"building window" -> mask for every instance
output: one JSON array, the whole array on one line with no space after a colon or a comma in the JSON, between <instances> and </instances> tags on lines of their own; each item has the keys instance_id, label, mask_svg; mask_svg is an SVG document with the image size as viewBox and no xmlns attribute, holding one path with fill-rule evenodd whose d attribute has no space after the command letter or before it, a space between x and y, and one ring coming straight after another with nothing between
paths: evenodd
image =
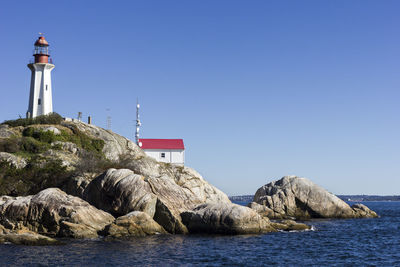
<instances>
[{"instance_id":1,"label":"building window","mask_svg":"<svg viewBox=\"0 0 400 267\"><path fill-rule=\"evenodd\" d=\"M41 105L41 99L39 97L38 101L38 105Z\"/></svg>"},{"instance_id":2,"label":"building window","mask_svg":"<svg viewBox=\"0 0 400 267\"><path fill-rule=\"evenodd\" d=\"M48 89L48 85L46 85L46 92Z\"/></svg>"},{"instance_id":3,"label":"building window","mask_svg":"<svg viewBox=\"0 0 400 267\"><path fill-rule=\"evenodd\" d=\"M161 158L165 158L165 153L161 153Z\"/></svg>"}]
</instances>

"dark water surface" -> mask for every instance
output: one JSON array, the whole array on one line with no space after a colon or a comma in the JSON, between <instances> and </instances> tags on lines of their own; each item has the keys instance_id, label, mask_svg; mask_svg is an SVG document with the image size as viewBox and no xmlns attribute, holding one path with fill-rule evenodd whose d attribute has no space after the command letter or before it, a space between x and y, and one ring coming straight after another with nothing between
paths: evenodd
<instances>
[{"instance_id":1,"label":"dark water surface","mask_svg":"<svg viewBox=\"0 0 400 267\"><path fill-rule=\"evenodd\" d=\"M260 266L271 265L294 266L400 266L400 202L368 202L364 203L377 212L382 217L375 219L327 220L308 221L316 230L301 232L282 232L250 236L206 236L202 235L190 236L171 235L167 236L157 236L134 239L130 241L119 241L107 242L99 240L77 240L69 241L63 246L30 247L7 244L0 245L0 265L19 265L42 266L49 265L64 266L126 266L143 265L166 266L173 265L238 266Z\"/></svg>"}]
</instances>

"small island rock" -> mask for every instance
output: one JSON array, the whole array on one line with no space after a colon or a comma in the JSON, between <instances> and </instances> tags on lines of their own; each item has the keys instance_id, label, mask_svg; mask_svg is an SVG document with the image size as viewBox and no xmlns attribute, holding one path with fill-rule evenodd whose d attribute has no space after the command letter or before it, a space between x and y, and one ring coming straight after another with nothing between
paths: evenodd
<instances>
[{"instance_id":1,"label":"small island rock","mask_svg":"<svg viewBox=\"0 0 400 267\"><path fill-rule=\"evenodd\" d=\"M350 218L377 217L376 213L370 210L365 205L351 207L345 202L321 187L306 178L300 178L296 176L286 176L281 179L263 186L256 191L253 201L266 207L270 211L268 217L277 219L288 218L304 219L317 218Z\"/></svg>"}]
</instances>

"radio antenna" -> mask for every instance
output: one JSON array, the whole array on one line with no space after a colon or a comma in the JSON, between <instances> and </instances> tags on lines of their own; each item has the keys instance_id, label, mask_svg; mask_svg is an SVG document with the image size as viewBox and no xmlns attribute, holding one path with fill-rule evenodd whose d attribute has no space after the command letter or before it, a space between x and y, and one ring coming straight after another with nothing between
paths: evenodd
<instances>
[{"instance_id":1,"label":"radio antenna","mask_svg":"<svg viewBox=\"0 0 400 267\"><path fill-rule=\"evenodd\" d=\"M138 99L137 98L136 111L136 123L135 140L137 145L140 146L139 135L140 128L141 124L139 112L140 106Z\"/></svg>"}]
</instances>

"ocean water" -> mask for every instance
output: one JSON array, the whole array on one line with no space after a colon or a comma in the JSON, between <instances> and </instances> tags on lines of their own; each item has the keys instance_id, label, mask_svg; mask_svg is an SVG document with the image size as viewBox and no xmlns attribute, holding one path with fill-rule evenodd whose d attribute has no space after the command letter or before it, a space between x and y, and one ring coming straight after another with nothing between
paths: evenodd
<instances>
[{"instance_id":1,"label":"ocean water","mask_svg":"<svg viewBox=\"0 0 400 267\"><path fill-rule=\"evenodd\" d=\"M314 231L292 232L279 232L260 235L224 236L198 235L184 236L180 235L156 236L134 239L127 241L80 240L67 241L65 245L59 246L27 247L8 244L0 244L0 265L31 266L140 266L190 266L194 265L209 266L265 266L269 265L286 266L400 266L400 202L367 202L365 204L377 212L382 217L375 219L325 220L314 220L306 222L313 226Z\"/></svg>"}]
</instances>

